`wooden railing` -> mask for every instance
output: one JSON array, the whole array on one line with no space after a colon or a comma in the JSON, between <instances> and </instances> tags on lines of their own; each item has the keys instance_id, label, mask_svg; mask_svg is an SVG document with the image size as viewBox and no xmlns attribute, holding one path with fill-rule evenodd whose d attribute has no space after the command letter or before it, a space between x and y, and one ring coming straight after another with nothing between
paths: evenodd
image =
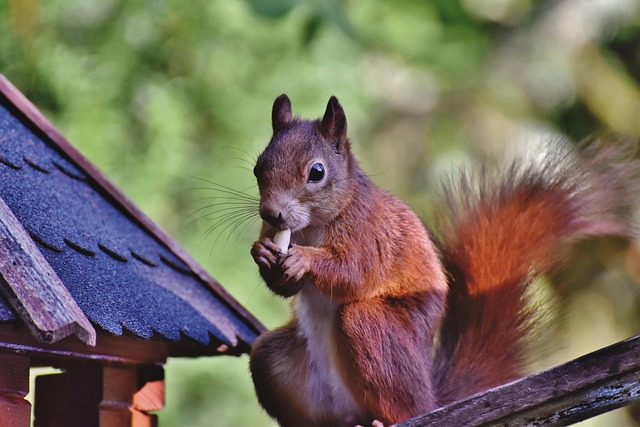
<instances>
[{"instance_id":1,"label":"wooden railing","mask_svg":"<svg viewBox=\"0 0 640 427\"><path fill-rule=\"evenodd\" d=\"M554 368L475 395L465 400L448 405L433 412L395 425L396 427L457 426L562 426L569 425L640 400L640 334Z\"/></svg>"}]
</instances>

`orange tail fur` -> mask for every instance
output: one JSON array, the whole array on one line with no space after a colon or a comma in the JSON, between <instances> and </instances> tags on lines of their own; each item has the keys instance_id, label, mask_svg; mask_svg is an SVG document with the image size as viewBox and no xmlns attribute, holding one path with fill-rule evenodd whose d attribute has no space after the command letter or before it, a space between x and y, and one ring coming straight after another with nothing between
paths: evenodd
<instances>
[{"instance_id":1,"label":"orange tail fur","mask_svg":"<svg viewBox=\"0 0 640 427\"><path fill-rule=\"evenodd\" d=\"M492 177L484 170L475 177L463 177L446 191L450 213L439 221L437 239L450 279L447 314L441 332L439 347L435 354L434 369L438 403L442 405L523 376L527 339L532 334L537 312L527 304L527 289L535 278L547 272L560 261L567 244L589 236L601 234L628 234L628 225L621 210L630 204L631 193L629 184L631 175L637 175L638 166L617 161L619 156L612 150L598 150L590 159L578 159L575 153L551 153L543 166L525 166L515 163L503 176Z\"/></svg>"}]
</instances>

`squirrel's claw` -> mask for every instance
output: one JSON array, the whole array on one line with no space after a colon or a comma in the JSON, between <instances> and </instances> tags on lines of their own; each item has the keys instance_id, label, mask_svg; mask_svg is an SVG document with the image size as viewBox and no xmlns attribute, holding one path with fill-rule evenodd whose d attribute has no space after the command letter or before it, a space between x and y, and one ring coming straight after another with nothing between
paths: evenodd
<instances>
[{"instance_id":1,"label":"squirrel's claw","mask_svg":"<svg viewBox=\"0 0 640 427\"><path fill-rule=\"evenodd\" d=\"M274 244L272 240L267 238L261 241L255 241L251 249L251 254L255 262L260 266L270 269L278 263L278 255L279 251L278 247Z\"/></svg>"},{"instance_id":2,"label":"squirrel's claw","mask_svg":"<svg viewBox=\"0 0 640 427\"><path fill-rule=\"evenodd\" d=\"M255 262L258 266L261 275L268 287L276 294L285 297L289 297L298 293L302 288L303 284L299 279L305 273L299 271L297 267L291 267L287 270L284 263L286 257L270 237L253 243L251 250L251 254Z\"/></svg>"},{"instance_id":3,"label":"squirrel's claw","mask_svg":"<svg viewBox=\"0 0 640 427\"><path fill-rule=\"evenodd\" d=\"M310 261L304 250L304 248L299 246L293 246L283 258L281 263L283 270L285 279L287 280L300 281L306 273L310 271Z\"/></svg>"}]
</instances>

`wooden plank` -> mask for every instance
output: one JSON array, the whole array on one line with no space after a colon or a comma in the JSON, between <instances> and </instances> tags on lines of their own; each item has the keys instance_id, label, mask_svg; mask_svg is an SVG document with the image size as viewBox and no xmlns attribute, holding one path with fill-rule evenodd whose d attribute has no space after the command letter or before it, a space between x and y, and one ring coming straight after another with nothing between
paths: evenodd
<instances>
[{"instance_id":1,"label":"wooden plank","mask_svg":"<svg viewBox=\"0 0 640 427\"><path fill-rule=\"evenodd\" d=\"M56 342L70 335L75 335L85 343L92 346L96 344L96 331L55 272L37 247L27 232L0 196L0 242L2 249L0 253L0 273L2 277L0 289L35 337L46 343Z\"/></svg>"},{"instance_id":2,"label":"wooden plank","mask_svg":"<svg viewBox=\"0 0 640 427\"><path fill-rule=\"evenodd\" d=\"M0 254L0 289L35 337L46 343L56 342L70 335L75 335L86 344L94 346L96 342L96 331L37 247L27 232L0 196L0 239L2 250Z\"/></svg>"},{"instance_id":3,"label":"wooden plank","mask_svg":"<svg viewBox=\"0 0 640 427\"><path fill-rule=\"evenodd\" d=\"M640 400L640 335L638 335L549 370L478 394L467 399L447 406L422 416L396 424L396 427L418 427L452 425L477 426L518 426L525 425L546 426L569 425Z\"/></svg>"},{"instance_id":4,"label":"wooden plank","mask_svg":"<svg viewBox=\"0 0 640 427\"><path fill-rule=\"evenodd\" d=\"M0 93L24 115L40 132L47 136L52 143L73 160L74 164L106 191L114 203L133 218L159 242L168 249L183 262L235 313L258 335L266 330L265 326L240 304L163 230L149 218L118 188L93 164L73 146L53 124L2 74L0 74Z\"/></svg>"},{"instance_id":5,"label":"wooden plank","mask_svg":"<svg viewBox=\"0 0 640 427\"><path fill-rule=\"evenodd\" d=\"M4 427L24 427L30 425L31 407L30 403L25 398L29 389L29 371L30 363L29 356L9 354L0 354L0 424Z\"/></svg>"}]
</instances>

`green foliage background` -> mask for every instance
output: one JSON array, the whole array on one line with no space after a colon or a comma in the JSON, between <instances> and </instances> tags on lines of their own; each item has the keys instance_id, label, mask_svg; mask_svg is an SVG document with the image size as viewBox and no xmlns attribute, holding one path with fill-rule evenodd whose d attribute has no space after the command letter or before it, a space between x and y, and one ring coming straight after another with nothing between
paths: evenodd
<instances>
[{"instance_id":1,"label":"green foliage background","mask_svg":"<svg viewBox=\"0 0 640 427\"><path fill-rule=\"evenodd\" d=\"M351 137L359 157L376 182L403 198L423 214L428 216L430 196L442 174L485 157L503 158L519 152L535 152L551 139L563 138L575 142L595 132L607 131L633 143L640 137L640 33L639 0L553 0L404 0L390 1L308 0L179 1L175 0L0 0L0 70L48 116L75 145L208 269L235 297L271 328L287 318L286 303L268 295L247 252L257 232L257 222L232 232L208 218L193 222L210 193L203 179L256 194L250 165L270 137L270 110L273 99L282 92L290 94L296 114L309 117L320 116L330 95L336 94L348 113ZM637 256L629 248L625 259L607 245L588 252L582 273L583 285L563 307L568 317L566 352L553 361L578 355L638 331L638 315ZM225 426L270 425L253 396L246 357L171 361L167 365L167 407L159 414L162 426ZM615 414L607 422L630 423L623 415ZM609 266L606 274L592 266Z\"/></svg>"}]
</instances>

